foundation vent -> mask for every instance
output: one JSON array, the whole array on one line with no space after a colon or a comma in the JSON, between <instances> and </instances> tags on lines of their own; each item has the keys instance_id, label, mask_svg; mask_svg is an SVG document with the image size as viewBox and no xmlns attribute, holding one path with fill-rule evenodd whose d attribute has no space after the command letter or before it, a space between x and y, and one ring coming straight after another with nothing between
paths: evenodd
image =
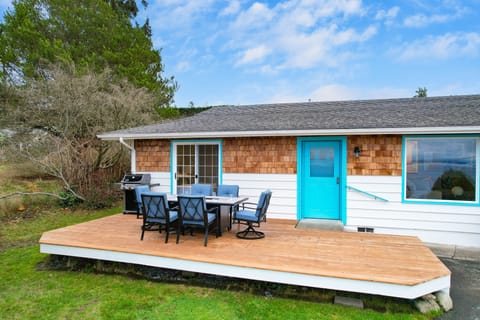
<instances>
[{"instance_id":1,"label":"foundation vent","mask_svg":"<svg viewBox=\"0 0 480 320\"><path fill-rule=\"evenodd\" d=\"M359 232L361 232L374 233L374 228L370 227L358 227L357 230Z\"/></svg>"}]
</instances>

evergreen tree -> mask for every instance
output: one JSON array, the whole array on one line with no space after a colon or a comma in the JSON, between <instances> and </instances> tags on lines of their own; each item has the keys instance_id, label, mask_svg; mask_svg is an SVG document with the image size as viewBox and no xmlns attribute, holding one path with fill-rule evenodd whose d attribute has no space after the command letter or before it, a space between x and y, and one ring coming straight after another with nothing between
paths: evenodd
<instances>
[{"instance_id":1,"label":"evergreen tree","mask_svg":"<svg viewBox=\"0 0 480 320\"><path fill-rule=\"evenodd\" d=\"M158 96L158 105L168 105L172 102L176 84L173 78L162 78L163 67L159 50L154 49L151 38L151 31L147 20L143 27L132 23L130 18L136 16L138 9L134 0L78 0L74 1L56 0L18 0L13 2L13 9L7 11L4 16L4 21L0 26L0 78L3 83L17 84L22 83L25 78L49 78L49 66L61 64L69 67L74 64L78 72L94 71L101 72L107 67L113 70L113 74L120 78L126 78L138 87L145 87ZM147 1L141 1L145 6Z\"/></svg>"}]
</instances>

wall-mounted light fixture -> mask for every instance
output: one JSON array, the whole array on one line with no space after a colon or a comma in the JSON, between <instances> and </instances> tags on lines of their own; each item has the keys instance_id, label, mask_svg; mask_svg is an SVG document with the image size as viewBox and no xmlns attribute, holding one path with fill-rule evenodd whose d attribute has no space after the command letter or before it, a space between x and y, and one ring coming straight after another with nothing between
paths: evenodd
<instances>
[{"instance_id":1,"label":"wall-mounted light fixture","mask_svg":"<svg viewBox=\"0 0 480 320\"><path fill-rule=\"evenodd\" d=\"M355 158L359 158L361 151L359 147L360 146L355 146L354 149L353 153Z\"/></svg>"}]
</instances>

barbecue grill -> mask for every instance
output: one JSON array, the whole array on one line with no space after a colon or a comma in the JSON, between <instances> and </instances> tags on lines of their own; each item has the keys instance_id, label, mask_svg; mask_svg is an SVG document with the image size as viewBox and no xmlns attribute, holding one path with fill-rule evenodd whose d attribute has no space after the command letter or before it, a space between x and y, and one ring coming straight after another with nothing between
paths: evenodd
<instances>
[{"instance_id":1,"label":"barbecue grill","mask_svg":"<svg viewBox=\"0 0 480 320\"><path fill-rule=\"evenodd\" d=\"M135 192L135 187L142 185L154 186L150 184L151 178L151 174L125 174L120 183L120 189L124 191L124 209L123 214L137 214L137 208Z\"/></svg>"}]
</instances>

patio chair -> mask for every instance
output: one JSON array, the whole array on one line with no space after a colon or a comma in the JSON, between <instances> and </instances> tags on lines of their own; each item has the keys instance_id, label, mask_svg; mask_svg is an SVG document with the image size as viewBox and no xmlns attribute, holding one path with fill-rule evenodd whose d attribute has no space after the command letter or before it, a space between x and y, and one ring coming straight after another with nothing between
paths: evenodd
<instances>
[{"instance_id":1,"label":"patio chair","mask_svg":"<svg viewBox=\"0 0 480 320\"><path fill-rule=\"evenodd\" d=\"M204 229L205 231L204 246L207 246L209 230L210 231L216 230L216 237L219 237L218 214L218 207L214 207L208 210L206 206L205 196L185 195L178 195L179 215L179 221L176 241L179 241L180 232L184 233L185 228L189 228L192 236L194 228Z\"/></svg>"},{"instance_id":2,"label":"patio chair","mask_svg":"<svg viewBox=\"0 0 480 320\"><path fill-rule=\"evenodd\" d=\"M221 184L223 185L218 185L217 190L217 196L224 197L238 197L239 195L239 186L237 185L227 185ZM231 223L234 212L238 211L239 207L235 206L236 207L230 207L229 212L229 217L228 230L231 230Z\"/></svg>"},{"instance_id":3,"label":"patio chair","mask_svg":"<svg viewBox=\"0 0 480 320\"><path fill-rule=\"evenodd\" d=\"M213 194L213 190L212 185L208 184L193 184L191 188L191 194L194 195L212 196Z\"/></svg>"},{"instance_id":4,"label":"patio chair","mask_svg":"<svg viewBox=\"0 0 480 320\"><path fill-rule=\"evenodd\" d=\"M265 237L265 233L255 230L254 225L256 223L255 227L259 227L261 221L266 221L266 213L268 208L272 193L269 189L261 193L259 200L257 204L247 202L243 203L242 209L236 212L235 211L234 219L240 224L244 224L248 226L245 230L237 232L236 237L244 239L260 239Z\"/></svg>"},{"instance_id":5,"label":"patio chair","mask_svg":"<svg viewBox=\"0 0 480 320\"><path fill-rule=\"evenodd\" d=\"M233 197L238 197L239 193L239 186L237 185L225 185L221 184L223 185L218 185L217 190L217 196L228 197L232 196Z\"/></svg>"},{"instance_id":6,"label":"patio chair","mask_svg":"<svg viewBox=\"0 0 480 320\"><path fill-rule=\"evenodd\" d=\"M143 193L150 192L150 187L147 185L139 185L134 188L135 194L135 199L137 207L137 219L141 217L142 217L143 213L142 201L142 197L141 196Z\"/></svg>"},{"instance_id":7,"label":"patio chair","mask_svg":"<svg viewBox=\"0 0 480 320\"><path fill-rule=\"evenodd\" d=\"M146 192L141 194L143 209L143 223L142 227L141 240L143 240L145 231L151 231L153 225L159 225L159 229L160 234L163 226L166 232L165 243L168 243L169 235L170 231L174 231L177 229L178 217L177 211L171 211L168 206L167 196L166 193L160 192Z\"/></svg>"}]
</instances>

